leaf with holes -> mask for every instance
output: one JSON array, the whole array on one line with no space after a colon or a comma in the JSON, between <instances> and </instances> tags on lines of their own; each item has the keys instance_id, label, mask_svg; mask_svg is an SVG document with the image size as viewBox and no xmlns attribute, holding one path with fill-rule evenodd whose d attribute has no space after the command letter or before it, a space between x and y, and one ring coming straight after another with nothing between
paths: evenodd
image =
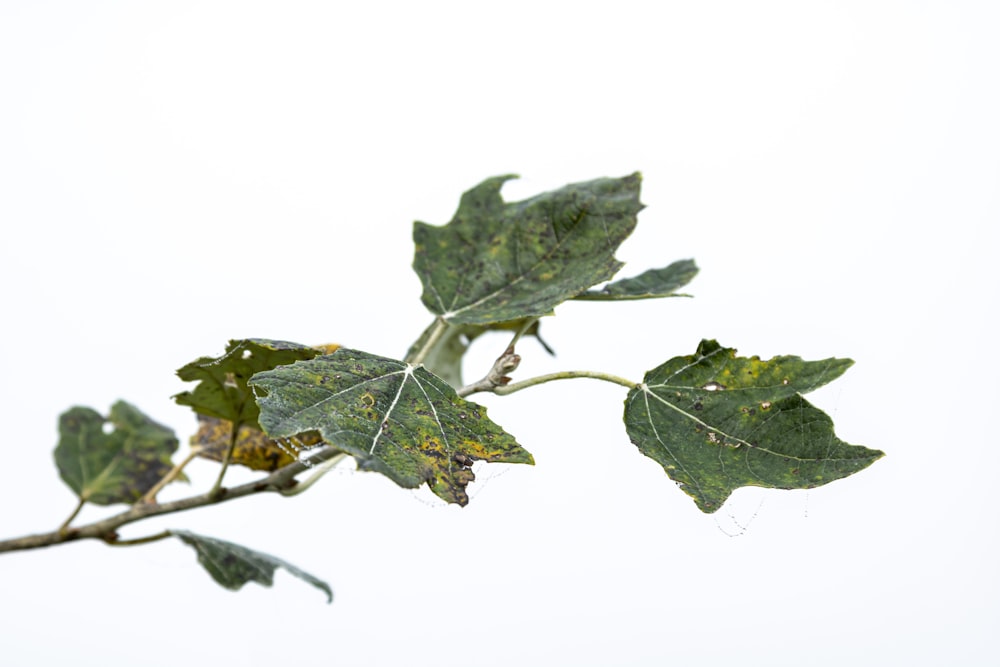
<instances>
[{"instance_id":1,"label":"leaf with holes","mask_svg":"<svg viewBox=\"0 0 1000 667\"><path fill-rule=\"evenodd\" d=\"M469 501L465 488L475 477L469 466L476 461L516 463L533 463L532 457L514 438L486 417L486 408L460 398L451 386L422 367L357 351L343 348L334 353L256 374L250 381L260 406L260 425L271 438L289 437L305 431L318 431L327 443L358 458L359 468L381 472L401 486L412 489L426 482L434 493L448 502L464 505Z\"/></svg>"},{"instance_id":2,"label":"leaf with holes","mask_svg":"<svg viewBox=\"0 0 1000 667\"><path fill-rule=\"evenodd\" d=\"M314 433L302 434L281 444L269 438L261 430L243 425L239 430L230 463L244 466L254 470L273 471L292 463L296 460L295 452L322 444L321 439ZM199 427L195 435L190 440L192 447L199 457L219 462L223 461L230 444L232 429L232 422L202 415L198 417Z\"/></svg>"},{"instance_id":3,"label":"leaf with holes","mask_svg":"<svg viewBox=\"0 0 1000 667\"><path fill-rule=\"evenodd\" d=\"M326 593L328 603L332 601L333 595L331 588L327 583L282 560L266 554L254 551L243 546L181 530L170 530L171 533L196 550L199 563L205 568L217 583L230 590L238 590L249 581L255 581L264 586L271 587L276 569L281 568Z\"/></svg>"},{"instance_id":4,"label":"leaf with holes","mask_svg":"<svg viewBox=\"0 0 1000 667\"><path fill-rule=\"evenodd\" d=\"M695 355L675 358L647 373L642 385L630 391L626 400L624 419L630 440L646 455L656 460L704 512L715 512L735 489L745 485L787 489L813 488L858 472L883 456L882 452L843 442L835 436L831 419L800 396L837 378L854 362L842 358L808 362L790 355L767 360L737 357L734 349L724 348L714 341L702 341Z\"/></svg>"},{"instance_id":5,"label":"leaf with holes","mask_svg":"<svg viewBox=\"0 0 1000 667\"><path fill-rule=\"evenodd\" d=\"M110 415L106 418L90 408L74 407L62 414L59 420L60 439L54 453L56 464L65 483L73 489L81 500L100 505L136 502L172 469L171 455L176 451L179 443L172 430L155 422L131 405L120 400L112 406Z\"/></svg>"},{"instance_id":6,"label":"leaf with holes","mask_svg":"<svg viewBox=\"0 0 1000 667\"><path fill-rule=\"evenodd\" d=\"M247 380L255 373L299 360L313 358L323 352L319 349L288 342L258 339L231 340L223 355L215 358L203 357L186 365L176 372L183 381L197 381L198 385L193 390L183 392L174 396L175 401L181 405L190 406L197 414L228 420L238 425L259 428L257 421L259 410L256 402L247 386Z\"/></svg>"},{"instance_id":7,"label":"leaf with holes","mask_svg":"<svg viewBox=\"0 0 1000 667\"><path fill-rule=\"evenodd\" d=\"M681 260L659 269L650 269L637 276L616 281L607 285L599 290L589 290L574 298L581 300L594 300L607 301L630 300L679 296L686 296L675 292L691 281L699 271L693 260Z\"/></svg>"},{"instance_id":8,"label":"leaf with holes","mask_svg":"<svg viewBox=\"0 0 1000 667\"><path fill-rule=\"evenodd\" d=\"M503 184L515 176L492 177L464 194L454 218L445 226L438 227L417 221L414 225L415 256L413 266L423 284L422 303L449 323L488 324L547 314L557 305L578 295L594 285L608 280L623 266L613 255L621 243L633 232L639 210L640 174L619 178L606 178L575 184L519 202L506 203L499 194Z\"/></svg>"}]
</instances>

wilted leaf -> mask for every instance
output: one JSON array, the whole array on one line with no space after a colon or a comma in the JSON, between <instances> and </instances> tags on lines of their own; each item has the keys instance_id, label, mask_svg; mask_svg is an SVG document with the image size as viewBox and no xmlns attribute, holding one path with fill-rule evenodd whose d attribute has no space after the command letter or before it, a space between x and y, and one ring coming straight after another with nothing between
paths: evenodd
<instances>
[{"instance_id":1,"label":"wilted leaf","mask_svg":"<svg viewBox=\"0 0 1000 667\"><path fill-rule=\"evenodd\" d=\"M322 444L322 440L315 434L302 434L281 445L269 438L260 430L244 425L239 430L230 463L242 465L255 470L272 471L294 462L296 458L292 452ZM230 421L200 415L199 420L199 429L191 439L192 446L197 447L197 456L222 462L230 444L232 425Z\"/></svg>"},{"instance_id":2,"label":"wilted leaf","mask_svg":"<svg viewBox=\"0 0 1000 667\"><path fill-rule=\"evenodd\" d=\"M463 387L462 372L462 360L472 341L488 331L507 331L513 333L522 329L529 319L534 320L523 335L535 337L540 345L550 354L555 353L539 335L540 322L534 318L525 319L486 325L459 324L449 325L437 343L422 361L423 366L452 386L458 388ZM436 320L421 335L407 353L406 360L410 361L425 344L436 325Z\"/></svg>"},{"instance_id":3,"label":"wilted leaf","mask_svg":"<svg viewBox=\"0 0 1000 667\"><path fill-rule=\"evenodd\" d=\"M170 530L171 533L196 550L199 563L205 568L216 582L229 590L239 590L246 582L255 581L266 587L272 587L275 570L280 567L326 593L329 603L333 598L332 590L327 583L282 560L269 555L251 550L243 546L181 530Z\"/></svg>"},{"instance_id":4,"label":"wilted leaf","mask_svg":"<svg viewBox=\"0 0 1000 667\"><path fill-rule=\"evenodd\" d=\"M82 500L99 505L134 502L140 498L172 469L171 454L178 448L178 441L172 430L157 423L126 402L120 401L112 406L110 415L107 419L90 408L74 407L61 415L59 423L60 439L54 454L61 477L77 494ZM106 425L113 427L106 432Z\"/></svg>"},{"instance_id":5,"label":"wilted leaf","mask_svg":"<svg viewBox=\"0 0 1000 667\"><path fill-rule=\"evenodd\" d=\"M831 419L800 396L837 378L853 363L842 358L810 362L791 356L776 357L770 360L736 357L734 349L724 348L714 341L702 341L695 356L677 357L646 374L643 385L629 392L625 405L625 424L631 440L643 453L657 461L704 512L715 512L736 488L746 486L792 489L816 487L860 471L882 456L882 452L844 443L835 436Z\"/></svg>"},{"instance_id":6,"label":"wilted leaf","mask_svg":"<svg viewBox=\"0 0 1000 667\"><path fill-rule=\"evenodd\" d=\"M574 298L580 300L630 300L679 296L675 291L691 281L699 271L693 260L681 260L659 269L650 269L637 276L616 281L607 285L599 290L589 290Z\"/></svg>"},{"instance_id":7,"label":"wilted leaf","mask_svg":"<svg viewBox=\"0 0 1000 667\"><path fill-rule=\"evenodd\" d=\"M250 380L261 408L260 425L272 438L287 437L306 431L318 431L327 443L358 458L360 468L382 472L402 487L415 488L426 481L434 493L449 502L465 505L469 500L464 487L475 478L469 466L475 461L533 463L532 457L512 437L486 417L486 408L460 398L451 386L422 367L343 348L332 354L259 373Z\"/></svg>"},{"instance_id":8,"label":"wilted leaf","mask_svg":"<svg viewBox=\"0 0 1000 667\"><path fill-rule=\"evenodd\" d=\"M639 210L640 175L635 174L620 179L606 178L572 185L519 202L505 203L499 193L503 183L514 176L492 177L464 194L453 220L440 228L417 221L414 225L415 256L414 269L423 283L422 303L449 323L488 324L547 314L558 304L581 293L592 286L610 279L622 266L613 253L634 228Z\"/></svg>"},{"instance_id":9,"label":"wilted leaf","mask_svg":"<svg viewBox=\"0 0 1000 667\"><path fill-rule=\"evenodd\" d=\"M258 339L231 340L225 353L218 358L203 357L186 365L176 372L183 381L199 381L194 389L173 396L177 403L190 407L199 414L228 420L236 424L258 428L257 420L259 409L247 385L247 380L255 373L299 360L312 358L320 354L322 350L289 342Z\"/></svg>"}]
</instances>

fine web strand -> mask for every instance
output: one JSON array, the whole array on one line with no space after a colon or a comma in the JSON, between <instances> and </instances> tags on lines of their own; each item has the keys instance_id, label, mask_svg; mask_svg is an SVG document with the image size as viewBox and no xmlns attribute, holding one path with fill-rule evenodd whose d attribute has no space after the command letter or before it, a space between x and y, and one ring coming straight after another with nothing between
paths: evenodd
<instances>
[{"instance_id":1,"label":"fine web strand","mask_svg":"<svg viewBox=\"0 0 1000 667\"><path fill-rule=\"evenodd\" d=\"M784 490L778 489L769 489L761 487L743 487L744 496L751 488L755 488L760 495L760 499L755 508L745 520L739 517L744 513L738 507L742 504L738 501L734 502L734 495L730 497L724 505L724 521L717 516L723 512L717 512L713 517L719 530L728 537L740 537L748 532L752 523L760 514L769 493ZM835 445L835 430L828 435L820 472L824 472L831 453ZM830 420L835 423L843 389L838 386L832 400L833 406L829 413ZM802 519L808 519L812 489L806 488L802 497ZM806 438L803 427L801 437ZM805 427L804 422L799 425Z\"/></svg>"}]
</instances>

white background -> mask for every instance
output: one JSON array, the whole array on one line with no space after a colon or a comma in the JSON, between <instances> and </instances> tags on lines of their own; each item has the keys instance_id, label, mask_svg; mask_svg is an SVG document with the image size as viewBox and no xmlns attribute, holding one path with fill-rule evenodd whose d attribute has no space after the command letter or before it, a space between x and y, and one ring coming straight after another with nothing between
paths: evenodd
<instances>
[{"instance_id":1,"label":"white background","mask_svg":"<svg viewBox=\"0 0 1000 667\"><path fill-rule=\"evenodd\" d=\"M0 2L0 333L3 442L0 538L55 529L75 504L52 464L58 413L77 403L103 410L122 397L188 438L195 419L169 399L184 388L172 371L198 356L219 354L229 338L268 337L308 343L337 342L398 358L429 320L412 270L411 223L449 221L461 192L493 174L520 173L503 194L512 201L574 181L644 172L640 228L619 252L628 274L693 256L703 271L688 289L696 298L622 304L568 304L542 327L555 359L527 340L519 378L558 369L604 370L633 378L711 336L747 355L849 356L858 362L845 377L810 397L833 416L841 439L885 450L888 456L857 476L806 493L743 489L716 515L705 515L629 442L620 421L624 390L598 382L556 383L483 404L536 457L537 465L488 476L467 508L448 507L372 474L340 471L299 499L255 498L129 527L123 538L177 526L245 544L288 560L332 583L336 601L280 571L273 589L250 584L237 594L217 587L176 539L126 550L89 542L0 556L0 662L11 665L341 664L346 665L989 665L998 661L997 363L1000 14L991 2L476 3ZM200 461L189 467L195 489L171 487L167 499L206 489L216 468ZM497 336L473 351L480 370L507 342ZM106 514L93 507L79 521Z\"/></svg>"}]
</instances>

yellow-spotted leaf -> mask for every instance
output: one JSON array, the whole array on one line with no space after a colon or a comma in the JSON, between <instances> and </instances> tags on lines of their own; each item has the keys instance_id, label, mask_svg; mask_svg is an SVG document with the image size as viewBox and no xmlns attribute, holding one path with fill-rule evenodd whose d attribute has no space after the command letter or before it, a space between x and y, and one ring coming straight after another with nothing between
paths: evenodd
<instances>
[{"instance_id":1,"label":"yellow-spotted leaf","mask_svg":"<svg viewBox=\"0 0 1000 667\"><path fill-rule=\"evenodd\" d=\"M879 451L845 443L835 436L831 418L805 400L802 395L837 378L853 363L845 358L809 362L793 356L783 356L764 361L756 357L737 357L734 349L721 347L716 341L702 341L695 355L674 358L646 374L643 384L630 391L626 400L624 419L631 441L646 455L658 462L704 512L715 512L737 487L752 486L787 489L813 488L858 472L884 455Z\"/></svg>"},{"instance_id":2,"label":"yellow-spotted leaf","mask_svg":"<svg viewBox=\"0 0 1000 667\"><path fill-rule=\"evenodd\" d=\"M343 347L332 354L258 373L249 380L260 407L260 425L271 438L290 437L306 431L318 431L326 443L357 458L360 469L381 472L403 487L414 488L424 483L443 500L464 506L468 501L466 486L475 478L470 465L476 461L516 463L534 463L531 456L516 440L486 416L486 408L460 398L448 383L421 367Z\"/></svg>"},{"instance_id":3,"label":"yellow-spotted leaf","mask_svg":"<svg viewBox=\"0 0 1000 667\"><path fill-rule=\"evenodd\" d=\"M639 201L640 174L618 178L605 178L571 185L518 202L506 203L499 194L503 184L514 176L492 177L464 194L452 221L441 227L419 222L414 223L415 253L413 267L424 285L422 299L425 306L448 323L483 325L545 315L557 305L610 278L623 266L614 256L618 246L632 233L642 206Z\"/></svg>"}]
</instances>

